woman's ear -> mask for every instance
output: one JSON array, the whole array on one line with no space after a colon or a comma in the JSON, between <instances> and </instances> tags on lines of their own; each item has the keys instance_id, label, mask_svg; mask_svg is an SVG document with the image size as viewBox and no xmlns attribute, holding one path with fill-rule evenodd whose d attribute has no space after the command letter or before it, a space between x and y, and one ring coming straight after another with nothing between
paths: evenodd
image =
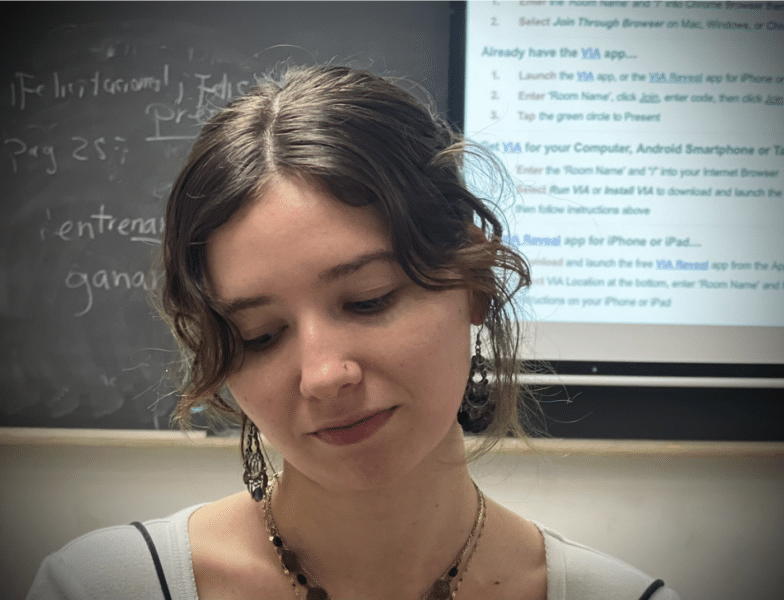
<instances>
[{"instance_id":1,"label":"woman's ear","mask_svg":"<svg viewBox=\"0 0 784 600\"><path fill-rule=\"evenodd\" d=\"M478 326L483 324L488 313L490 298L485 294L477 290L470 290L471 324ZM467 228L468 237L473 243L480 244L484 244L488 241L482 229L473 223L470 223Z\"/></svg>"},{"instance_id":2,"label":"woman's ear","mask_svg":"<svg viewBox=\"0 0 784 600\"><path fill-rule=\"evenodd\" d=\"M469 297L471 309L471 324L478 326L482 325L484 323L489 307L489 302L483 293L476 290L471 290Z\"/></svg>"}]
</instances>

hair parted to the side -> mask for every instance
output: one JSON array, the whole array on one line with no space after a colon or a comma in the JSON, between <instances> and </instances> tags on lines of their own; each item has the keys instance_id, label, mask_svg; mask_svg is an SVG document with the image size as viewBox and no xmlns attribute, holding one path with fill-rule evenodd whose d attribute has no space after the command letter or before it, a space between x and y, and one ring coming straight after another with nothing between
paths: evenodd
<instances>
[{"instance_id":1,"label":"hair parted to the side","mask_svg":"<svg viewBox=\"0 0 784 600\"><path fill-rule=\"evenodd\" d=\"M165 216L165 231L158 264L160 287L153 293L155 306L170 326L183 354L178 375L181 397L172 418L182 428L189 428L192 411L199 411L213 419L240 422L241 411L223 387L230 374L243 363L243 346L236 327L225 317L206 280L206 244L211 234L249 203L260 197L274 177L303 182L351 206L371 205L389 231L395 256L410 279L430 291L467 287L480 302L484 315L484 332L494 376L490 400L494 415L484 434L486 442L474 453L478 456L503 436L525 436L524 417L537 414L536 401L523 399L523 390L518 382L518 328L512 296L531 282L528 265L518 252L502 243L503 226L486 202L468 191L461 171L468 153L483 155L491 164L494 160L483 149L468 146L434 110L388 79L345 67L321 66L286 70L263 78L248 94L231 102L204 126L171 190Z\"/></svg>"}]
</instances>

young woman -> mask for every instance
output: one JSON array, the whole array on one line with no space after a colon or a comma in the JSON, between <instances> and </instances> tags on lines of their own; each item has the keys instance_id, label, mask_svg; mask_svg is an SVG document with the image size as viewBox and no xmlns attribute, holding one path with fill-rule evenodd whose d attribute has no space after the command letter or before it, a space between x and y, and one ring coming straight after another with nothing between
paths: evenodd
<instances>
[{"instance_id":1,"label":"young woman","mask_svg":"<svg viewBox=\"0 0 784 600\"><path fill-rule=\"evenodd\" d=\"M522 435L520 390L515 381L517 334L509 315L511 294L531 281L525 259L502 244L502 226L484 202L467 190L460 172L467 152L459 137L410 94L383 78L341 67L298 68L261 82L250 94L231 103L205 126L172 190L167 210L163 258L162 308L188 360L177 417L184 423L195 408L242 421L242 454L248 491L145 524L104 529L82 537L45 559L28 598L173 598L181 600L281 600L293 598L348 600L557 600L677 598L673 591L625 563L572 542L513 513L485 497L470 478L462 433L482 431L487 443L509 434ZM260 432L284 457L282 473L268 478Z\"/></svg>"}]
</instances>

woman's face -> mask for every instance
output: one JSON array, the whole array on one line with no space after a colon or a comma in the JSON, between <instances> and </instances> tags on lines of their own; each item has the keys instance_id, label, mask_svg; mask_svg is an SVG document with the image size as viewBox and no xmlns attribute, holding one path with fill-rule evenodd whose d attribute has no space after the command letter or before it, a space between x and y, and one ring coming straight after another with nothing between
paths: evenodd
<instances>
[{"instance_id":1,"label":"woman's face","mask_svg":"<svg viewBox=\"0 0 784 600\"><path fill-rule=\"evenodd\" d=\"M456 416L469 373L471 313L468 290L431 292L414 284L394 259L389 236L371 207L351 207L304 185L280 179L268 192L213 233L208 242L207 254L209 282L220 299L232 307L231 316L245 341L246 358L241 368L230 376L228 386L241 408L285 458L287 464L314 481L367 490L393 481L436 456L436 449L456 432Z\"/></svg>"}]
</instances>

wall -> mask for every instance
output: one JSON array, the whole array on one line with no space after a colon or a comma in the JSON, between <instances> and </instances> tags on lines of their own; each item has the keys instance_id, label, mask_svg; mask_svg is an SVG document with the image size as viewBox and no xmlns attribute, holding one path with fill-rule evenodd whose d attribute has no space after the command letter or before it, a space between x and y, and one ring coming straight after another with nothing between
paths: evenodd
<instances>
[{"instance_id":1,"label":"wall","mask_svg":"<svg viewBox=\"0 0 784 600\"><path fill-rule=\"evenodd\" d=\"M537 456L517 452L492 454L471 467L485 493L522 515L547 525L573 539L622 558L649 573L662 578L686 600L779 599L784 588L784 510L784 449L780 444L766 446L774 451L753 456L714 456L699 450L688 455L659 454L652 445L627 455L581 448L577 441ZM44 444L8 441L0 444L0 509L4 515L0 529L0 597L23 598L42 558L74 537L96 528L167 515L185 506L215 499L242 490L239 453L233 442L179 444L123 445L122 440L97 445L64 441Z\"/></svg>"}]
</instances>

